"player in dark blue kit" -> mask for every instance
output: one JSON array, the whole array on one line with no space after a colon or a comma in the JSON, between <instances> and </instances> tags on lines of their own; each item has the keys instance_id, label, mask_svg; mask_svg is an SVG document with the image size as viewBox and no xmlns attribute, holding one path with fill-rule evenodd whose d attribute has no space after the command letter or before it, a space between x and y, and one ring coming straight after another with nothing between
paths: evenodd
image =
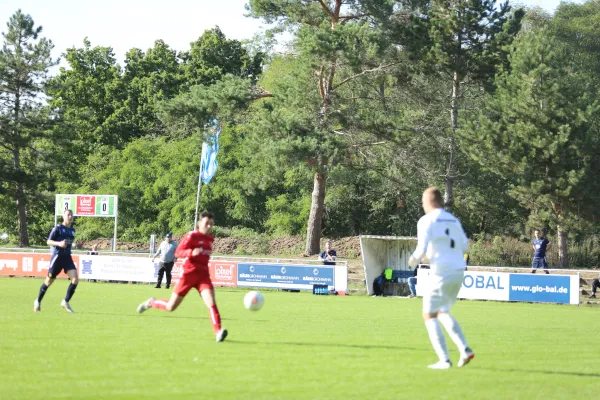
<instances>
[{"instance_id":1,"label":"player in dark blue kit","mask_svg":"<svg viewBox=\"0 0 600 400\"><path fill-rule=\"evenodd\" d=\"M71 210L65 210L63 217L63 223L54 227L49 236L47 243L51 247L52 255L47 278L40 288L38 297L34 302L34 311L37 312L41 311L41 302L47 290L52 284L60 272L63 271L69 276L71 282L67 290L65 298L61 301L61 306L71 313L74 312L68 303L74 294L78 283L78 276L77 269L71 257L71 249L75 234L75 229L71 227L73 219L73 214Z\"/></svg>"},{"instance_id":2,"label":"player in dark blue kit","mask_svg":"<svg viewBox=\"0 0 600 400\"><path fill-rule=\"evenodd\" d=\"M551 248L552 244L547 238L543 237L540 230L536 229L534 233L536 237L532 241L534 252L534 257L532 263L532 269L531 273L536 273L537 268L543 268L546 274L550 274L547 270L548 266L546 259L546 251Z\"/></svg>"}]
</instances>

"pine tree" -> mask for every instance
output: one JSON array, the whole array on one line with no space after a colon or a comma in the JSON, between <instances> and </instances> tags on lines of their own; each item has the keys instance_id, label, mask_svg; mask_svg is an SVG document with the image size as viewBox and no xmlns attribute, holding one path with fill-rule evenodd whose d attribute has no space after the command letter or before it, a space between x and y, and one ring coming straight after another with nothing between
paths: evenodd
<instances>
[{"instance_id":1,"label":"pine tree","mask_svg":"<svg viewBox=\"0 0 600 400\"><path fill-rule=\"evenodd\" d=\"M459 127L459 110L464 104L465 86L483 86L488 91L493 89L492 84L496 69L506 61L506 46L511 43L520 28L521 19L525 13L520 9L512 13L507 1L497 7L494 0L432 0L423 7L423 12L412 16L407 32L406 44L422 63L425 71L429 74L447 79L451 84L448 95L449 123L443 133L446 170L444 175L445 185L444 201L447 209L451 210L454 202L454 183L458 176L457 165L460 154L456 132Z\"/></svg>"},{"instance_id":2,"label":"pine tree","mask_svg":"<svg viewBox=\"0 0 600 400\"><path fill-rule=\"evenodd\" d=\"M586 214L591 216L591 208L595 202L597 182L595 176L599 167L600 142L597 123L600 112L594 87L590 84L586 73L574 68L567 46L554 38L549 28L527 33L510 54L510 70L503 72L496 81L497 89L494 95L488 97L485 110L462 133L474 159L499 175L513 178L510 194L531 212L530 222L549 224L557 229L560 263L563 268L568 266L566 243L568 232L578 225Z\"/></svg>"},{"instance_id":3,"label":"pine tree","mask_svg":"<svg viewBox=\"0 0 600 400\"><path fill-rule=\"evenodd\" d=\"M40 156L35 147L36 139L45 135L46 125L49 121L48 115L41 108L42 96L49 70L57 62L51 59L52 42L40 36L43 27L36 27L32 18L19 10L9 18L7 33L3 33L3 43L0 55L0 166L3 178L0 182L0 194L11 196L16 204L20 247L29 247L29 239L26 207L27 203L26 188L34 186L40 178L36 165Z\"/></svg>"}]
</instances>

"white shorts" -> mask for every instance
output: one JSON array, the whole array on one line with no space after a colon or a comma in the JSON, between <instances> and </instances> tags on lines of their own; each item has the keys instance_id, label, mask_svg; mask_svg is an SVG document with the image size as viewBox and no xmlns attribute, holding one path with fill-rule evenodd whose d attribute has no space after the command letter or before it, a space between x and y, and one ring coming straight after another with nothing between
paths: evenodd
<instances>
[{"instance_id":1,"label":"white shorts","mask_svg":"<svg viewBox=\"0 0 600 400\"><path fill-rule=\"evenodd\" d=\"M463 270L446 273L443 275L431 274L429 275L427 284L428 286L423 298L423 313L448 312L455 303L463 282L464 274Z\"/></svg>"}]
</instances>

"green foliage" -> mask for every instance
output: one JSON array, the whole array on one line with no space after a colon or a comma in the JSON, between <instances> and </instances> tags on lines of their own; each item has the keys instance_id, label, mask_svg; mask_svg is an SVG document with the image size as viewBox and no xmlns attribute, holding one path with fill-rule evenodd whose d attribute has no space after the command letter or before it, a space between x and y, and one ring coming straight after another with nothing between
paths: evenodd
<instances>
[{"instance_id":1,"label":"green foliage","mask_svg":"<svg viewBox=\"0 0 600 400\"><path fill-rule=\"evenodd\" d=\"M531 222L565 226L569 230L581 228L581 219L596 201L594 188L596 184L595 173L598 169L599 142L597 138L597 125L599 110L594 88L589 84L586 71L580 71L565 57L568 53L561 43L556 40L546 28L538 32L532 32L522 39L511 53L511 70L504 72L497 78L497 93L487 99L485 111L463 132L463 137L470 144L472 157L500 176L508 177L511 181L510 195L532 212Z\"/></svg>"},{"instance_id":2,"label":"green foliage","mask_svg":"<svg viewBox=\"0 0 600 400\"><path fill-rule=\"evenodd\" d=\"M180 235L193 228L198 166L201 143L197 135L180 141L170 142L163 138L142 138L134 140L121 151L115 150L90 156L87 167L91 171L85 174L86 179L78 190L83 193L94 193L115 194L119 196L119 237L125 240L135 240L148 237L152 234L163 234L168 231ZM78 239L92 239L102 231L104 237L111 236L112 221L89 218L78 220Z\"/></svg>"},{"instance_id":3,"label":"green foliage","mask_svg":"<svg viewBox=\"0 0 600 400\"><path fill-rule=\"evenodd\" d=\"M12 209L18 220L17 227L7 221L1 228L12 234L19 232L19 246L29 246L29 238L27 212L28 201L37 201L33 198L37 189L43 188L42 182L50 175L49 168L56 167L56 159L49 151L43 140L51 138L51 132L55 117L50 110L43 107L41 98L48 78L48 70L57 63L51 58L52 42L40 36L43 27L36 27L32 17L19 11L11 16L7 25L8 30L3 33L2 49L0 51L0 169L2 173L0 180L0 197L6 205L9 199L13 200ZM36 204L28 210L36 209Z\"/></svg>"},{"instance_id":4,"label":"green foliage","mask_svg":"<svg viewBox=\"0 0 600 400\"><path fill-rule=\"evenodd\" d=\"M597 96L600 88L597 28L600 11L597 1L561 5L553 17L533 8L526 14L489 0L462 2L333 1L323 2L250 0L248 15L276 24L276 29L247 44L226 38L218 27L206 31L180 54L158 39L151 48L128 50L123 67L117 64L112 48L94 46L87 40L65 52L66 66L45 86L50 41L36 38L23 54L39 64L19 64L10 45L0 60L0 97L15 102L5 77L14 77L9 65L34 66L18 124L9 111L0 110L0 168L0 230L15 239L21 226L14 212L18 182L22 182L23 206L33 243L43 244L52 225L54 193L103 193L120 195L118 239L135 242L169 231L179 235L193 228L201 142L207 139L206 124L215 117L221 125L219 167L211 183L201 187L200 207L216 213L216 236L236 239L238 254L268 253L268 238L312 232L309 236L337 237L364 234L416 235L416 222L422 214L420 196L425 186L436 185L454 189L454 212L475 242L473 258L485 264L529 264L528 231L533 225L547 228L553 236L559 221L572 232L570 261L578 266L592 266L597 247L585 237L599 232L597 192L600 188L594 172L600 169ZM75 221L79 240L112 236L113 220L80 218ZM272 52L273 32L284 30L293 36L286 54ZM325 204L312 203L315 175L325 184L317 188ZM19 14L18 20L35 31L30 17ZM19 145L20 168L15 166L12 150ZM44 90L48 108L38 103Z\"/></svg>"},{"instance_id":5,"label":"green foliage","mask_svg":"<svg viewBox=\"0 0 600 400\"><path fill-rule=\"evenodd\" d=\"M191 50L181 55L183 60L182 69L185 83L188 88L197 85L211 85L221 80L225 75L233 75L255 81L262 70L262 65L264 54L260 51L250 55L239 40L228 40L218 26L210 30L205 31L199 39L191 43Z\"/></svg>"},{"instance_id":6,"label":"green foliage","mask_svg":"<svg viewBox=\"0 0 600 400\"><path fill-rule=\"evenodd\" d=\"M270 216L265 222L265 226L268 232L274 236L293 235L306 231L306 224L310 210L310 205L311 201L310 196L306 196L297 198L293 198L287 194L282 194L274 198L267 199L266 207Z\"/></svg>"}]
</instances>

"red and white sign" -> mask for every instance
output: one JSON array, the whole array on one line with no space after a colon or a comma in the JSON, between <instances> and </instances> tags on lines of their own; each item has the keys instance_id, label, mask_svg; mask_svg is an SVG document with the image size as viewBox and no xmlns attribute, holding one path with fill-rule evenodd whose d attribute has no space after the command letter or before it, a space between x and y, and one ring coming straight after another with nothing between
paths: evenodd
<instances>
[{"instance_id":1,"label":"red and white sign","mask_svg":"<svg viewBox=\"0 0 600 400\"><path fill-rule=\"evenodd\" d=\"M0 276L26 276L47 277L51 257L50 253L43 254L41 253L16 253L8 252L6 253L0 253ZM72 256L75 265L77 266L79 262L79 258L76 254ZM68 276L64 273L59 275L59 278L65 278Z\"/></svg>"},{"instance_id":2,"label":"red and white sign","mask_svg":"<svg viewBox=\"0 0 600 400\"><path fill-rule=\"evenodd\" d=\"M210 261L209 264L209 270L212 281L214 285L221 286L229 286L233 287L237 286L237 263L233 262L222 262Z\"/></svg>"},{"instance_id":3,"label":"red and white sign","mask_svg":"<svg viewBox=\"0 0 600 400\"><path fill-rule=\"evenodd\" d=\"M76 215L83 216L93 216L96 214L95 203L95 196L79 196L79 194L76 198Z\"/></svg>"},{"instance_id":4,"label":"red and white sign","mask_svg":"<svg viewBox=\"0 0 600 400\"><path fill-rule=\"evenodd\" d=\"M220 286L237 287L237 263L234 262L209 261L209 273L214 286ZM184 259L178 259L175 264L172 271L172 280L174 283L181 278L183 271L183 265Z\"/></svg>"}]
</instances>

